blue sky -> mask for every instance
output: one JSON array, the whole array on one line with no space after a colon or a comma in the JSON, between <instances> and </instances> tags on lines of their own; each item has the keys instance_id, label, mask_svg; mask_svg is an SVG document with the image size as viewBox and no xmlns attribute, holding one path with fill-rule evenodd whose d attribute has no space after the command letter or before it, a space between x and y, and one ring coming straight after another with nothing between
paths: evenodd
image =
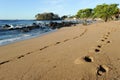
<instances>
[{"instance_id":1,"label":"blue sky","mask_svg":"<svg viewBox=\"0 0 120 80\"><path fill-rule=\"evenodd\" d=\"M34 19L34 16L38 13L49 12L53 12L61 16L64 15L72 15L76 14L76 13L79 9L88 8L94 8L96 5L104 3L110 4L112 3L116 3L120 4L120 0L0 0L0 19Z\"/></svg>"}]
</instances>

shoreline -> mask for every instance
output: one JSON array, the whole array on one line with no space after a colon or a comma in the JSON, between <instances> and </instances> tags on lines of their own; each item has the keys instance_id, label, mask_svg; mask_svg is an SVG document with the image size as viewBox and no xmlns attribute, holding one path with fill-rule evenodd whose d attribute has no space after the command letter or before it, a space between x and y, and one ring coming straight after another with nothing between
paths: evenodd
<instances>
[{"instance_id":1,"label":"shoreline","mask_svg":"<svg viewBox=\"0 0 120 80\"><path fill-rule=\"evenodd\" d=\"M2 45L6 45L10 43L18 42L19 41L28 39L40 36L45 33L45 34L51 32L53 30L54 30L58 29L62 27L66 27L70 26L74 24L74 25L78 23L76 23L68 21L61 22L63 21L61 20L60 24L58 20L55 22L54 21L52 22L48 21L47 23L43 21L41 22L36 22L38 21L32 23L32 22L33 21L27 21L25 22L29 22L29 23L30 24L30 23L31 22L31 24L32 25L28 25L28 24L26 26L24 22L22 23L25 25L22 25L19 23L21 21L17 20L19 21L15 24L13 20L13 24L11 21L11 24L5 24L2 26L0 26L1 33L0 34L1 35L0 42L1 47ZM21 22L23 21L22 19Z\"/></svg>"},{"instance_id":2,"label":"shoreline","mask_svg":"<svg viewBox=\"0 0 120 80\"><path fill-rule=\"evenodd\" d=\"M0 47L0 76L1 74L0 79L9 80L20 80L18 79L25 80L54 80L87 80L91 79L89 80L116 79L120 79L119 75L120 75L117 71L120 71L119 67L120 67L119 63L120 55L119 45L120 37L118 37L120 33L120 26L119 28L120 21L110 21L112 22L102 23L95 23L87 26L77 25L73 27L64 27L56 31L49 34L43 36L30 39L18 42L4 46Z\"/></svg>"},{"instance_id":3,"label":"shoreline","mask_svg":"<svg viewBox=\"0 0 120 80\"><path fill-rule=\"evenodd\" d=\"M56 30L52 30L47 32L42 33L39 35L35 36L27 37L23 39L16 40L12 42L5 43L0 45L0 47L10 45L8 44L12 44L26 40L33 39L38 37L42 37L42 36L58 31Z\"/></svg>"}]
</instances>

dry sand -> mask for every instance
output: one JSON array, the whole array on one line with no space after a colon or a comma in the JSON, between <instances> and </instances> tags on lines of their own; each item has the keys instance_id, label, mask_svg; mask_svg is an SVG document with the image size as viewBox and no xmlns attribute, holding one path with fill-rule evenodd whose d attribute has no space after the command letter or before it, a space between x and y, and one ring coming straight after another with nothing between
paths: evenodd
<instances>
[{"instance_id":1,"label":"dry sand","mask_svg":"<svg viewBox=\"0 0 120 80\"><path fill-rule=\"evenodd\" d=\"M74 27L72 27L62 28L55 32L36 38L23 41L15 43L0 47L0 80L120 80L120 28L120 22L118 21L111 21L113 22L91 24L91 25L86 26L78 25Z\"/></svg>"}]
</instances>

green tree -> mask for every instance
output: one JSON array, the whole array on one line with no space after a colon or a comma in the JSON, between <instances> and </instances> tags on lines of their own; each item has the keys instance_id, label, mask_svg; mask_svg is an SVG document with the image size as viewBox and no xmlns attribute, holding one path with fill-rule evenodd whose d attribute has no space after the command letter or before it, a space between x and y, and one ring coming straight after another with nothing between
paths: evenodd
<instances>
[{"instance_id":1,"label":"green tree","mask_svg":"<svg viewBox=\"0 0 120 80\"><path fill-rule=\"evenodd\" d=\"M75 18L77 16L73 15L71 15L67 18Z\"/></svg>"},{"instance_id":2,"label":"green tree","mask_svg":"<svg viewBox=\"0 0 120 80\"><path fill-rule=\"evenodd\" d=\"M118 4L109 4L111 5L105 4L101 4L103 5L98 5L95 7L93 13L94 11L94 16L92 17L97 18L101 18L106 22L109 20L107 19L112 19L112 16L116 16L114 15L118 14L119 11Z\"/></svg>"},{"instance_id":3,"label":"green tree","mask_svg":"<svg viewBox=\"0 0 120 80\"><path fill-rule=\"evenodd\" d=\"M81 18L85 20L88 18L92 17L93 11L93 9L89 8L85 8L87 9L82 9L78 11L76 16L77 18Z\"/></svg>"}]
</instances>

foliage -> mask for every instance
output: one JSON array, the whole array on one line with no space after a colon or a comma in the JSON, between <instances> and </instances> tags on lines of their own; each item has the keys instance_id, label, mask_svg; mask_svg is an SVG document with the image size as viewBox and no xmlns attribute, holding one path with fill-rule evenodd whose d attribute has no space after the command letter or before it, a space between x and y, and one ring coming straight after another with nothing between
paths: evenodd
<instances>
[{"instance_id":1,"label":"foliage","mask_svg":"<svg viewBox=\"0 0 120 80\"><path fill-rule=\"evenodd\" d=\"M76 17L79 18L86 19L91 17L93 12L93 9L89 8L85 8L87 9L82 9L78 11Z\"/></svg>"},{"instance_id":2,"label":"foliage","mask_svg":"<svg viewBox=\"0 0 120 80\"><path fill-rule=\"evenodd\" d=\"M76 18L74 17L76 16L73 15L69 16L69 18Z\"/></svg>"},{"instance_id":3,"label":"foliage","mask_svg":"<svg viewBox=\"0 0 120 80\"><path fill-rule=\"evenodd\" d=\"M60 18L63 20L67 18L69 17L65 15Z\"/></svg>"},{"instance_id":4,"label":"foliage","mask_svg":"<svg viewBox=\"0 0 120 80\"><path fill-rule=\"evenodd\" d=\"M102 18L105 22L109 21L107 20L111 18L112 20L112 16L116 16L114 15L118 14L119 10L118 6L117 8L118 4L113 4L107 5L109 4L103 4L101 5L97 5L94 9L94 16L92 17L97 18Z\"/></svg>"},{"instance_id":5,"label":"foliage","mask_svg":"<svg viewBox=\"0 0 120 80\"><path fill-rule=\"evenodd\" d=\"M36 20L59 20L60 18L57 14L51 13L41 13L43 14L39 14L35 15Z\"/></svg>"},{"instance_id":6,"label":"foliage","mask_svg":"<svg viewBox=\"0 0 120 80\"><path fill-rule=\"evenodd\" d=\"M106 23L109 19L113 19L113 16L117 18L118 18L119 14L119 11L118 4L100 4L102 5L97 5L94 9L88 8L79 10L77 13L76 17L79 18L87 20L85 19L90 18L94 18L92 19L96 18L100 18L104 20Z\"/></svg>"}]
</instances>

